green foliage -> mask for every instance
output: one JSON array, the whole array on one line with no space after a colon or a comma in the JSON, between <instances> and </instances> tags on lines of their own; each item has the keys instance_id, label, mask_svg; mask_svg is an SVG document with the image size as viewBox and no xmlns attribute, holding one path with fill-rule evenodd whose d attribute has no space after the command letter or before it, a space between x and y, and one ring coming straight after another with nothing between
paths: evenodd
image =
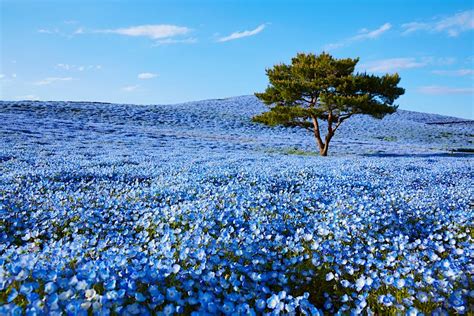
<instances>
[{"instance_id":1,"label":"green foliage","mask_svg":"<svg viewBox=\"0 0 474 316\"><path fill-rule=\"evenodd\" d=\"M265 151L265 152L270 153L275 153L287 155L310 156L316 156L317 154L313 152L307 151L301 150L303 149L293 148L282 148L280 149L270 149Z\"/></svg>"},{"instance_id":2,"label":"green foliage","mask_svg":"<svg viewBox=\"0 0 474 316\"><path fill-rule=\"evenodd\" d=\"M319 145L321 154L326 153L329 142L336 130L343 121L355 114L367 114L377 118L381 118L396 111L397 107L393 102L404 93L404 89L399 87L400 78L398 74L387 74L380 77L363 73L354 73L358 59L337 59L326 53L318 55L300 53L292 59L291 65L279 64L266 70L270 84L264 92L254 94L261 100L270 107L269 111L253 117L253 121L271 126L279 125L288 126L297 126L313 131ZM328 121L328 130L324 143L320 135L318 119Z\"/></svg>"}]
</instances>

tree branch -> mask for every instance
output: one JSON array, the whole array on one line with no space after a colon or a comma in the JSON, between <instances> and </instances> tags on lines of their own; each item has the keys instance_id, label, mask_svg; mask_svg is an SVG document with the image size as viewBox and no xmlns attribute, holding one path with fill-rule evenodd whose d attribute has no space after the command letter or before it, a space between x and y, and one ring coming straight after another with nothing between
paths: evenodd
<instances>
[{"instance_id":1,"label":"tree branch","mask_svg":"<svg viewBox=\"0 0 474 316\"><path fill-rule=\"evenodd\" d=\"M334 132L336 131L341 124L341 123L347 119L352 116L352 114L348 114L344 116L340 116L336 125L333 131Z\"/></svg>"}]
</instances>

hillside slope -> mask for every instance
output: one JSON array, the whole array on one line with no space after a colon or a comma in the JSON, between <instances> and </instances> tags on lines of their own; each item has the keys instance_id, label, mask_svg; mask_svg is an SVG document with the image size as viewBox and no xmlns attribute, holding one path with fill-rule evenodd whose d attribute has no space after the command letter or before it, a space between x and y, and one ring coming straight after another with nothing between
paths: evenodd
<instances>
[{"instance_id":1,"label":"hillside slope","mask_svg":"<svg viewBox=\"0 0 474 316\"><path fill-rule=\"evenodd\" d=\"M99 145L108 150L121 150L133 145L135 149L142 148L148 152L166 147L183 151L210 150L221 150L282 151L292 148L307 151L315 151L315 143L311 134L304 130L293 128L270 128L252 123L249 118L267 108L253 96L242 96L227 99L199 101L172 105L135 105L83 102L36 102L30 101L14 102L0 101L0 136L8 148L25 148L29 145L39 146L53 154L60 148L73 147L75 152ZM355 116L343 124L333 140L330 150L330 155L359 154L365 155L379 153L396 155L441 153L460 148L473 148L474 122L444 116L399 110L398 112L381 120L373 119L367 116ZM450 123L457 122L452 124L434 124L433 123Z\"/></svg>"},{"instance_id":2,"label":"hillside slope","mask_svg":"<svg viewBox=\"0 0 474 316\"><path fill-rule=\"evenodd\" d=\"M462 314L472 309L472 203L474 197L471 154L452 155L445 149L472 146L472 122L440 125L427 123L452 121L457 119L403 111L379 121L362 116L347 122L335 138L330 157L308 156L303 150L314 150L314 139L299 129L269 128L251 123L250 116L265 109L254 97L238 97L224 100L212 100L173 105L147 106L66 102L0 102L0 315L21 314L81 313L150 315L166 309L167 313L189 314L194 311L207 315L303 314L307 315L340 314Z\"/></svg>"}]
</instances>

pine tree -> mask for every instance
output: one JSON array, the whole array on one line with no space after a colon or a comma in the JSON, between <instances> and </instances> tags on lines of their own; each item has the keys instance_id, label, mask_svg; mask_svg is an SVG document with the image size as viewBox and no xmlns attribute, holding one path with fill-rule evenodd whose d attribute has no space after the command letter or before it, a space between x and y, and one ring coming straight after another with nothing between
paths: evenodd
<instances>
[{"instance_id":1,"label":"pine tree","mask_svg":"<svg viewBox=\"0 0 474 316\"><path fill-rule=\"evenodd\" d=\"M279 64L266 70L270 83L265 92L254 94L268 106L270 110L254 117L253 121L272 126L278 125L302 127L312 132L316 140L321 156L327 156L329 145L334 134L341 124L350 117L357 114L367 114L377 118L381 118L396 111L397 107L393 102L406 91L397 85L400 81L399 74L387 74L380 77L363 73L354 73L356 65L359 59L337 59L324 52L319 55L300 53L292 59L291 65ZM320 120L327 121L327 131L324 139L320 130Z\"/></svg>"}]
</instances>

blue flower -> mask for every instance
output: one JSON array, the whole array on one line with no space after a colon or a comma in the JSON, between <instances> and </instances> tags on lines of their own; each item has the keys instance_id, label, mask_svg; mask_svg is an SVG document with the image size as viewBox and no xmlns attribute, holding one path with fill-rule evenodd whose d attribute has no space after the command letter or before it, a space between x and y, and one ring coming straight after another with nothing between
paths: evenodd
<instances>
[{"instance_id":1,"label":"blue flower","mask_svg":"<svg viewBox=\"0 0 474 316\"><path fill-rule=\"evenodd\" d=\"M135 300L138 302L143 302L147 299L146 298L142 293L138 292L136 292L135 295Z\"/></svg>"},{"instance_id":2,"label":"blue flower","mask_svg":"<svg viewBox=\"0 0 474 316\"><path fill-rule=\"evenodd\" d=\"M50 294L54 293L57 289L57 287L54 282L50 282L46 283L44 287L44 291L48 294Z\"/></svg>"},{"instance_id":3,"label":"blue flower","mask_svg":"<svg viewBox=\"0 0 474 316\"><path fill-rule=\"evenodd\" d=\"M274 294L269 298L267 299L266 303L268 308L271 309L275 309L280 302L278 295Z\"/></svg>"},{"instance_id":4,"label":"blue flower","mask_svg":"<svg viewBox=\"0 0 474 316\"><path fill-rule=\"evenodd\" d=\"M266 305L266 304L265 300L261 299L257 299L259 300L256 300L256 304L255 305L257 310L259 311L263 311L265 309Z\"/></svg>"},{"instance_id":5,"label":"blue flower","mask_svg":"<svg viewBox=\"0 0 474 316\"><path fill-rule=\"evenodd\" d=\"M12 288L7 297L7 302L10 303L17 297L19 293L18 292L15 288Z\"/></svg>"},{"instance_id":6,"label":"blue flower","mask_svg":"<svg viewBox=\"0 0 474 316\"><path fill-rule=\"evenodd\" d=\"M326 274L326 281L330 281L334 279L335 276L334 275L332 272L330 272Z\"/></svg>"},{"instance_id":7,"label":"blue flower","mask_svg":"<svg viewBox=\"0 0 474 316\"><path fill-rule=\"evenodd\" d=\"M176 301L180 299L181 294L177 291L175 287L171 287L166 290L166 298L171 301Z\"/></svg>"}]
</instances>

